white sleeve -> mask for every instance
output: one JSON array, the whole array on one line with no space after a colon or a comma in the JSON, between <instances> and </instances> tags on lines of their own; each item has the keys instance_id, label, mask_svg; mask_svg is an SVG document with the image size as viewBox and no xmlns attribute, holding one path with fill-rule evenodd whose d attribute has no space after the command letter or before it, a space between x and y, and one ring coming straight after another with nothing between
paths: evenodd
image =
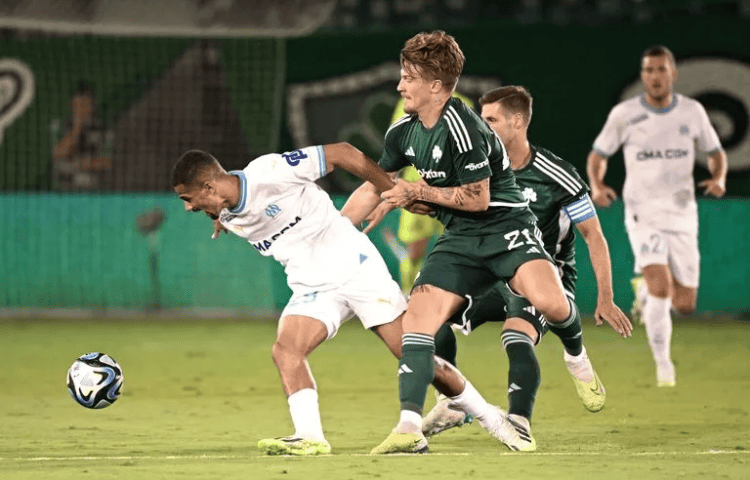
<instances>
[{"instance_id":1,"label":"white sleeve","mask_svg":"<svg viewBox=\"0 0 750 480\"><path fill-rule=\"evenodd\" d=\"M273 155L271 164L271 173L274 182L279 183L298 184L303 183L312 182L326 175L326 164L324 150L322 146L313 146Z\"/></svg>"},{"instance_id":2,"label":"white sleeve","mask_svg":"<svg viewBox=\"0 0 750 480\"><path fill-rule=\"evenodd\" d=\"M616 106L610 113L602 130L594 141L593 150L604 157L608 157L614 154L618 149L622 143L622 123L618 114L618 110Z\"/></svg>"},{"instance_id":3,"label":"white sleeve","mask_svg":"<svg viewBox=\"0 0 750 480\"><path fill-rule=\"evenodd\" d=\"M698 111L699 123L699 131L697 136L698 142L698 147L703 151L712 154L718 151L723 150L717 133L711 124L708 116L704 108L700 103L696 102L696 107Z\"/></svg>"}]
</instances>

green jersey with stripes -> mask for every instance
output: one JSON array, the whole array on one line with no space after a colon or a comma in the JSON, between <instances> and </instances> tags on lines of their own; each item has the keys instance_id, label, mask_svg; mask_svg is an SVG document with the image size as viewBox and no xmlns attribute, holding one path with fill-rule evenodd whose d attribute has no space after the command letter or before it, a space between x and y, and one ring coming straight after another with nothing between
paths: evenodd
<instances>
[{"instance_id":1,"label":"green jersey with stripes","mask_svg":"<svg viewBox=\"0 0 750 480\"><path fill-rule=\"evenodd\" d=\"M516 179L523 196L529 201L530 208L537 218L537 224L542 233L545 249L554 260L563 277L573 275L572 281L574 286L576 272L575 267L575 234L573 225L596 216L596 212L589 195L589 188L572 165L544 148L532 147L531 158L526 166L515 171ZM569 282L564 282L567 291L571 288Z\"/></svg>"},{"instance_id":2,"label":"green jersey with stripes","mask_svg":"<svg viewBox=\"0 0 750 480\"><path fill-rule=\"evenodd\" d=\"M484 212L469 212L437 206L436 211L437 217L452 233L485 234L503 231L502 223L504 219L520 217L533 219L515 179L506 150L500 140L482 118L457 98L451 98L446 104L438 122L431 128L425 128L417 115L405 115L395 122L386 132L384 150L379 162L384 171L395 172L412 164L428 184L435 187L455 187L475 182L490 177L490 201L488 210Z\"/></svg>"}]
</instances>

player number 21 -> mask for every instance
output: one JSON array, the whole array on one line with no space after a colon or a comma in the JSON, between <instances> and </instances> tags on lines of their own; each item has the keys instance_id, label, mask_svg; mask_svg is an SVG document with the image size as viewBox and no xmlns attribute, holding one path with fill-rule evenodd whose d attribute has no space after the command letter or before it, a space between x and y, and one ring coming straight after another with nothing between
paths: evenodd
<instances>
[{"instance_id":1,"label":"player number 21","mask_svg":"<svg viewBox=\"0 0 750 480\"><path fill-rule=\"evenodd\" d=\"M523 246L524 244L529 245L537 245L536 241L532 237L528 229L524 229L522 230L516 230L509 232L504 235L504 238L509 241L508 250L511 250ZM523 237L520 242L518 237L522 235L527 240L523 243Z\"/></svg>"}]
</instances>

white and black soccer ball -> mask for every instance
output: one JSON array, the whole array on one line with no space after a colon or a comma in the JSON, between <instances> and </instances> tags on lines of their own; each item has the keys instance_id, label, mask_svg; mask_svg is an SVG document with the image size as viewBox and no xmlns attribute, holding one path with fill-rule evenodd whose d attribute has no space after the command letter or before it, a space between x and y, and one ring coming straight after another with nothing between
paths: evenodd
<instances>
[{"instance_id":1,"label":"white and black soccer ball","mask_svg":"<svg viewBox=\"0 0 750 480\"><path fill-rule=\"evenodd\" d=\"M108 407L120 397L123 380L122 370L119 364L111 357L103 353L93 352L81 356L73 363L68 372L67 383L69 393L75 401L86 408L97 409Z\"/></svg>"}]
</instances>

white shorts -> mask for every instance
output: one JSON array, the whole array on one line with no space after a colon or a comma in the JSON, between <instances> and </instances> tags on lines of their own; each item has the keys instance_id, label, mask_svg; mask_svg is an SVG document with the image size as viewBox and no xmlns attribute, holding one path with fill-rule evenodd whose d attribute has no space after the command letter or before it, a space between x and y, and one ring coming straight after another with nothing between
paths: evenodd
<instances>
[{"instance_id":1,"label":"white shorts","mask_svg":"<svg viewBox=\"0 0 750 480\"><path fill-rule=\"evenodd\" d=\"M691 288L698 288L700 259L697 235L693 233L664 231L649 225L636 224L628 218L625 223L635 260L635 273L641 274L643 268L650 265L667 265L675 279L683 286Z\"/></svg>"},{"instance_id":2,"label":"white shorts","mask_svg":"<svg viewBox=\"0 0 750 480\"><path fill-rule=\"evenodd\" d=\"M292 315L301 315L319 320L327 327L329 339L335 336L342 324L355 315L359 318L364 327L368 329L391 322L406 310L407 301L398 284L393 279L381 258L371 258L363 262L358 272L346 283L334 289L300 295L294 294L282 312L281 318Z\"/></svg>"}]
</instances>

